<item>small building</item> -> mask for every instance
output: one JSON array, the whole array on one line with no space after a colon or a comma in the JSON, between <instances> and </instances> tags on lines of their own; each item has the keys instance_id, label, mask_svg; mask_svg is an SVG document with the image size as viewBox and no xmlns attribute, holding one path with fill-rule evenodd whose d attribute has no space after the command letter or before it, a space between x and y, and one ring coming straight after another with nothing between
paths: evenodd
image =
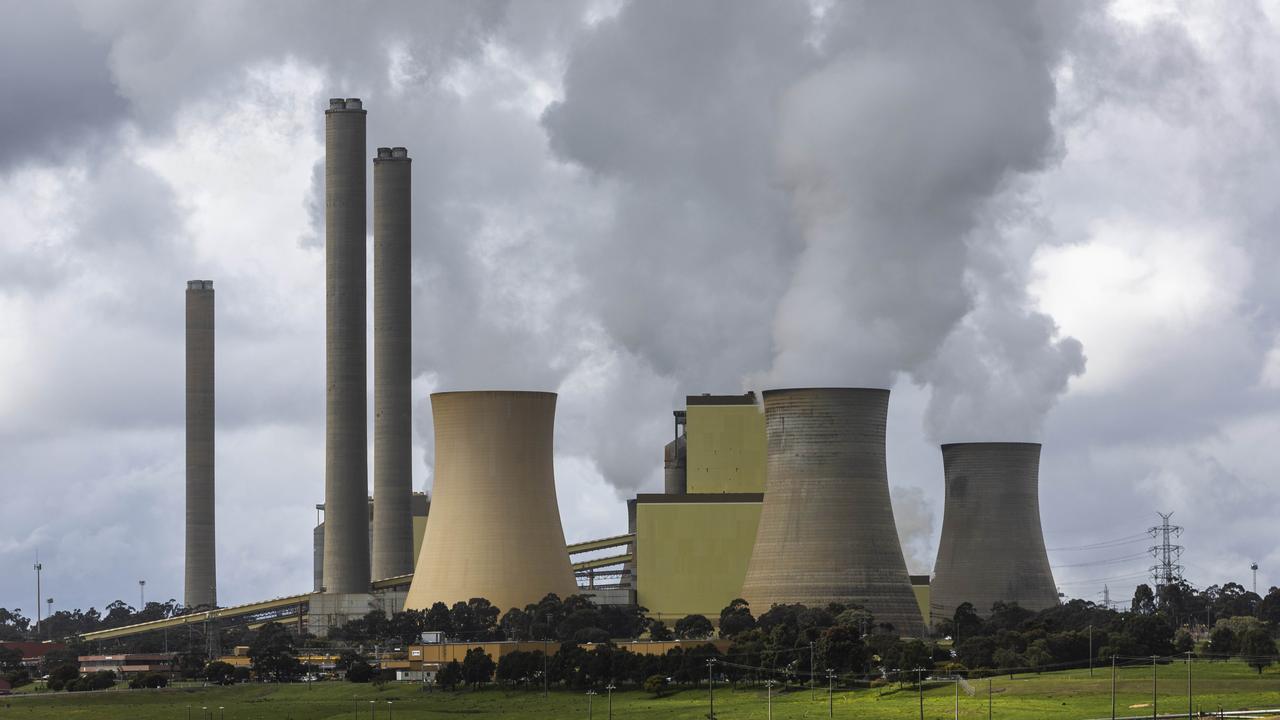
<instances>
[{"instance_id":1,"label":"small building","mask_svg":"<svg viewBox=\"0 0 1280 720\"><path fill-rule=\"evenodd\" d=\"M170 674L175 670L177 653L127 653L125 654L79 656L81 674L90 674L101 671L112 671L119 677L124 677L129 675L155 673Z\"/></svg>"},{"instance_id":2,"label":"small building","mask_svg":"<svg viewBox=\"0 0 1280 720\"><path fill-rule=\"evenodd\" d=\"M46 654L50 652L63 650L67 647L63 643L51 642L1 641L0 648L16 650L21 654L21 663L23 667L30 669L37 668Z\"/></svg>"}]
</instances>

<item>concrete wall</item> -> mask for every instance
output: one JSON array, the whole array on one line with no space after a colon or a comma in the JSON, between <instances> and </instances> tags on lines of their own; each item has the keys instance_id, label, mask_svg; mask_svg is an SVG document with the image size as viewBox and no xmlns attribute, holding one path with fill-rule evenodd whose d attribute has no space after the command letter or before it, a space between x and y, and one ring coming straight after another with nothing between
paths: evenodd
<instances>
[{"instance_id":1,"label":"concrete wall","mask_svg":"<svg viewBox=\"0 0 1280 720\"><path fill-rule=\"evenodd\" d=\"M900 635L923 635L923 619L913 594L892 511L885 458L885 436L889 391L880 389L823 388L765 391L764 400L768 453L766 490L757 534L742 593L757 615L774 604L791 603L820 606L830 603L855 603L868 609L879 622L891 622Z\"/></svg>"},{"instance_id":2,"label":"concrete wall","mask_svg":"<svg viewBox=\"0 0 1280 720\"><path fill-rule=\"evenodd\" d=\"M970 601L978 613L988 615L995 601L1015 602L1024 608L1038 611L1058 604L1057 591L1043 540L1038 499L1039 443L963 443L942 446L946 492L944 518L932 589L938 619L951 618L957 605Z\"/></svg>"},{"instance_id":3,"label":"concrete wall","mask_svg":"<svg viewBox=\"0 0 1280 720\"><path fill-rule=\"evenodd\" d=\"M186 502L184 604L190 608L216 606L214 427L215 415L214 291L212 281L194 280L188 282L186 293Z\"/></svg>"},{"instance_id":4,"label":"concrete wall","mask_svg":"<svg viewBox=\"0 0 1280 720\"><path fill-rule=\"evenodd\" d=\"M674 496L664 495L639 495L636 502L637 564L637 603L670 625L688 614L702 614L716 622L721 609L739 596L754 543L763 497L759 494Z\"/></svg>"},{"instance_id":5,"label":"concrete wall","mask_svg":"<svg viewBox=\"0 0 1280 720\"><path fill-rule=\"evenodd\" d=\"M325 549L323 575L327 593L367 593L370 579L369 520L367 510L368 476L367 456L366 265L366 112L358 99L332 99L325 117L326 337Z\"/></svg>"},{"instance_id":6,"label":"concrete wall","mask_svg":"<svg viewBox=\"0 0 1280 720\"><path fill-rule=\"evenodd\" d=\"M538 601L550 591L563 597L577 590L568 555L557 502L553 468L553 440L556 394L539 392L477 391L432 394L435 441L435 478L431 512L405 608L425 610L438 601L448 604L482 596L504 611Z\"/></svg>"},{"instance_id":7,"label":"concrete wall","mask_svg":"<svg viewBox=\"0 0 1280 720\"><path fill-rule=\"evenodd\" d=\"M413 523L409 506L412 492L411 295L411 161L404 148L379 148L374 163L374 315L374 500L371 577L375 580L413 573Z\"/></svg>"},{"instance_id":8,"label":"concrete wall","mask_svg":"<svg viewBox=\"0 0 1280 720\"><path fill-rule=\"evenodd\" d=\"M748 396L690 396L687 400L687 493L758 493L764 491L766 449L764 416Z\"/></svg>"}]
</instances>

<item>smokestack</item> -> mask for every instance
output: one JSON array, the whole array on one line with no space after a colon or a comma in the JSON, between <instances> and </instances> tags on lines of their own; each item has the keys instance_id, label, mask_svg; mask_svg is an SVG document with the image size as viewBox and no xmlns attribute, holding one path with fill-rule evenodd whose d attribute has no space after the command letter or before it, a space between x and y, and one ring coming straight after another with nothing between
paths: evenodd
<instances>
[{"instance_id":1,"label":"smokestack","mask_svg":"<svg viewBox=\"0 0 1280 720\"><path fill-rule=\"evenodd\" d=\"M1018 603L1022 608L1037 611L1057 605L1057 592L1043 540L1038 498L1038 470L1041 446L1035 443L992 442L942 445L946 497L943 525L931 591L932 601L939 619L950 619L960 603L969 602L979 614L988 615L994 602Z\"/></svg>"},{"instance_id":2,"label":"smokestack","mask_svg":"<svg viewBox=\"0 0 1280 720\"><path fill-rule=\"evenodd\" d=\"M413 529L410 503L412 494L411 343L411 161L404 147L379 148L374 163L374 463L374 498L372 552L372 578L376 580L413 573Z\"/></svg>"},{"instance_id":3,"label":"smokestack","mask_svg":"<svg viewBox=\"0 0 1280 720\"><path fill-rule=\"evenodd\" d=\"M536 602L550 592L565 597L578 592L561 527L553 470L553 435L556 394L542 392L481 391L436 393L431 396L435 433L435 478L432 505L414 577L406 598L405 609L427 610L436 602L453 603L483 596L502 611Z\"/></svg>"},{"instance_id":4,"label":"smokestack","mask_svg":"<svg viewBox=\"0 0 1280 720\"><path fill-rule=\"evenodd\" d=\"M679 435L664 447L664 494L685 494L687 490L687 440L685 435Z\"/></svg>"},{"instance_id":5,"label":"smokestack","mask_svg":"<svg viewBox=\"0 0 1280 720\"><path fill-rule=\"evenodd\" d=\"M324 584L328 593L368 593L370 580L367 459L366 360L366 113L359 99L331 99L326 118L325 198L326 246L326 430Z\"/></svg>"},{"instance_id":6,"label":"smokestack","mask_svg":"<svg viewBox=\"0 0 1280 720\"><path fill-rule=\"evenodd\" d=\"M187 283L186 298L186 491L185 572L184 605L190 608L216 606L216 586L214 480L214 298L213 281L193 280Z\"/></svg>"},{"instance_id":7,"label":"smokestack","mask_svg":"<svg viewBox=\"0 0 1280 720\"><path fill-rule=\"evenodd\" d=\"M821 388L765 391L764 400L767 446L767 480L759 526L742 593L756 615L776 604L798 603L821 608L829 603L858 604L870 611L879 623L891 623L899 635L922 635L924 619L915 600L895 524L888 485L885 454L885 436L889 391L882 389Z\"/></svg>"}]
</instances>

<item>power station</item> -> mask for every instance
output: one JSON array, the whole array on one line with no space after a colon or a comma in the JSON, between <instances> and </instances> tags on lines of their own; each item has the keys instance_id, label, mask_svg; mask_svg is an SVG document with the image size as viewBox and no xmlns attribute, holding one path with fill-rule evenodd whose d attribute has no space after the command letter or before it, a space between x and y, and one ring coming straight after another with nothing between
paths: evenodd
<instances>
[{"instance_id":1,"label":"power station","mask_svg":"<svg viewBox=\"0 0 1280 720\"><path fill-rule=\"evenodd\" d=\"M828 603L857 604L869 610L880 623L889 623L902 635L922 635L924 623L913 593L892 510L885 457L885 440L889 390L854 388L813 388L765 391L763 397L767 444L767 479L760 521L741 596L754 608L797 603L824 608Z\"/></svg>"},{"instance_id":2,"label":"power station","mask_svg":"<svg viewBox=\"0 0 1280 720\"><path fill-rule=\"evenodd\" d=\"M1039 509L1038 483L1040 444L1012 442L956 443L942 446L946 495L942 533L935 565L932 601L943 617L951 617L960 603L969 602L979 614L988 615L995 602L1015 603L1034 612L1057 605L1058 597L1043 538Z\"/></svg>"},{"instance_id":3,"label":"power station","mask_svg":"<svg viewBox=\"0 0 1280 720\"><path fill-rule=\"evenodd\" d=\"M451 604L481 596L503 610L535 603L550 592L565 597L578 592L562 529L553 471L553 443L556 394L543 392L481 391L436 393L431 396L436 453L433 507L426 526L423 547L404 608L427 611L436 601Z\"/></svg>"},{"instance_id":4,"label":"power station","mask_svg":"<svg viewBox=\"0 0 1280 720\"><path fill-rule=\"evenodd\" d=\"M214 295L213 282L208 280L192 280L187 283L186 298L186 547L184 605L195 608L216 606L215 512L214 431L215 408Z\"/></svg>"},{"instance_id":5,"label":"power station","mask_svg":"<svg viewBox=\"0 0 1280 720\"><path fill-rule=\"evenodd\" d=\"M373 493L369 493L366 335L368 310L366 108L358 98L334 98L325 111L325 456L323 518L314 528L314 591L233 608L217 608L214 523L214 299L212 281L190 280L186 297L186 607L208 609L205 618L290 616L316 634L375 609L386 613L485 598L503 611L536 602L548 593L590 595L597 603L640 605L656 618L673 621L694 613L714 619L732 600L744 597L757 617L776 604L857 604L901 635L922 636L936 607L947 618L962 601L985 613L998 600L1037 610L1058 602L1041 530L1038 497L1039 444L969 443L942 446L947 503L934 577L908 575L890 497L885 445L890 391L876 388L795 388L734 395L690 395L673 414L673 435L663 449L663 493L640 493L627 503L627 534L567 546L553 476L556 393L507 390L437 392L430 396L435 438L434 497L412 491L412 162L405 147L377 147L373 164ZM112 637L168 626L169 620L106 631Z\"/></svg>"}]
</instances>

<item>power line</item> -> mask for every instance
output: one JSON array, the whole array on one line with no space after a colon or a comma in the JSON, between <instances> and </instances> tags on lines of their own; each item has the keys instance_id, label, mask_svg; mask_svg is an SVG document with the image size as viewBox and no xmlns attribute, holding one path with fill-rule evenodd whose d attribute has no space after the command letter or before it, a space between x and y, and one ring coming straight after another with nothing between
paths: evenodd
<instances>
[{"instance_id":1,"label":"power line","mask_svg":"<svg viewBox=\"0 0 1280 720\"><path fill-rule=\"evenodd\" d=\"M1075 551L1109 548L1108 547L1125 545L1140 542L1150 537L1149 533L1141 533L1120 538L1083 545L1052 548L1046 548L1050 552Z\"/></svg>"}]
</instances>

